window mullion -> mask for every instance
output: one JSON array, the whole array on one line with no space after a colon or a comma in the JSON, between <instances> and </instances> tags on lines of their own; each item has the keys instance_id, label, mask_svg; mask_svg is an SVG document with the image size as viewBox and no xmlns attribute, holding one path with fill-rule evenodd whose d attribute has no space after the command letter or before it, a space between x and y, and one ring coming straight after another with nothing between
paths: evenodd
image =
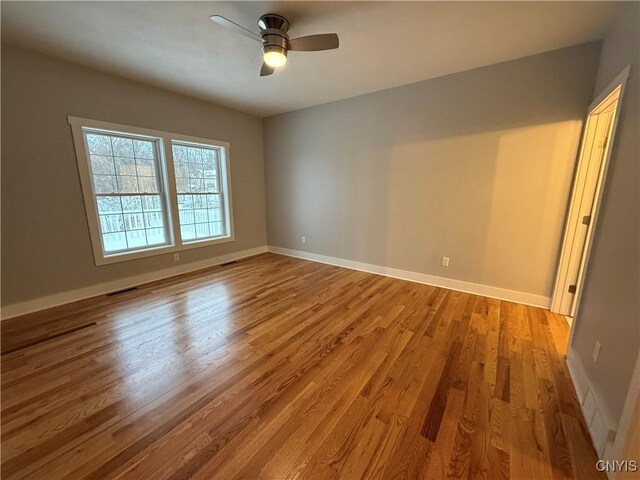
<instances>
[{"instance_id":1,"label":"window mullion","mask_svg":"<svg viewBox=\"0 0 640 480\"><path fill-rule=\"evenodd\" d=\"M177 190L171 138L167 137L163 137L162 143L164 151L164 176L168 190L167 195L168 213L171 217L171 226L175 245L183 245L180 230L180 225L178 209Z\"/></svg>"},{"instance_id":2,"label":"window mullion","mask_svg":"<svg viewBox=\"0 0 640 480\"><path fill-rule=\"evenodd\" d=\"M227 209L226 200L226 192L223 191L223 181L222 176L224 173L222 169L222 161L221 157L223 153L220 148L216 153L216 161L215 165L216 169L216 181L217 183L216 188L217 188L221 214L221 223L224 227L225 234L230 234L229 229L227 222L227 217L226 213Z\"/></svg>"},{"instance_id":3,"label":"window mullion","mask_svg":"<svg viewBox=\"0 0 640 480\"><path fill-rule=\"evenodd\" d=\"M226 234L230 236L233 239L235 237L233 219L231 183L230 182L229 148L228 146L219 150L218 163L218 174L220 189L219 187L223 208L223 215L225 223Z\"/></svg>"}]
</instances>

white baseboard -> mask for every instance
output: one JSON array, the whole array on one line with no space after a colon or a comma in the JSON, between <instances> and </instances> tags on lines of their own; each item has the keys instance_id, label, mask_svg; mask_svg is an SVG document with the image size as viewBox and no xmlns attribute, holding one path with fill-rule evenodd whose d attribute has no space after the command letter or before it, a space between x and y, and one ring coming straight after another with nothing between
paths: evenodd
<instances>
[{"instance_id":1,"label":"white baseboard","mask_svg":"<svg viewBox=\"0 0 640 480\"><path fill-rule=\"evenodd\" d=\"M569 373L580 403L582 412L594 445L599 458L603 458L605 450L610 442L614 441L616 433L617 426L611 415L607 410L598 389L593 385L588 376L580 359L570 347L566 356L566 362Z\"/></svg>"},{"instance_id":2,"label":"white baseboard","mask_svg":"<svg viewBox=\"0 0 640 480\"><path fill-rule=\"evenodd\" d=\"M194 271L266 252L266 251L367 272L440 287L539 307L548 308L551 298L532 294L441 277L376 265L272 246L262 246L187 264L180 265L160 270L55 294L2 307L0 311L0 318L3 320L95 296Z\"/></svg>"},{"instance_id":3,"label":"white baseboard","mask_svg":"<svg viewBox=\"0 0 640 480\"><path fill-rule=\"evenodd\" d=\"M590 383L580 360L575 355L575 354L570 347L566 355L566 362L579 402L582 404L586 396Z\"/></svg>"},{"instance_id":4,"label":"white baseboard","mask_svg":"<svg viewBox=\"0 0 640 480\"><path fill-rule=\"evenodd\" d=\"M639 408L640 396L640 352L637 357L629 388L614 440L608 443L602 458L609 461L632 459L637 459L638 452L633 450L633 446L632 439L640 427L637 422L637 409ZM619 475L609 475L610 478L615 478Z\"/></svg>"},{"instance_id":5,"label":"white baseboard","mask_svg":"<svg viewBox=\"0 0 640 480\"><path fill-rule=\"evenodd\" d=\"M381 275L400 279L454 290L523 304L543 308L548 308L552 299L548 297L496 287L473 283L388 267L328 256L274 246L268 246L268 251L275 253L313 261Z\"/></svg>"},{"instance_id":6,"label":"white baseboard","mask_svg":"<svg viewBox=\"0 0 640 480\"><path fill-rule=\"evenodd\" d=\"M566 315L565 314L565 318L570 329L572 327L573 323L573 317Z\"/></svg>"},{"instance_id":7,"label":"white baseboard","mask_svg":"<svg viewBox=\"0 0 640 480\"><path fill-rule=\"evenodd\" d=\"M181 265L111 281L51 295L27 301L4 306L0 310L1 319L3 320L64 304L128 288L205 268L267 252L267 246L258 247Z\"/></svg>"}]
</instances>

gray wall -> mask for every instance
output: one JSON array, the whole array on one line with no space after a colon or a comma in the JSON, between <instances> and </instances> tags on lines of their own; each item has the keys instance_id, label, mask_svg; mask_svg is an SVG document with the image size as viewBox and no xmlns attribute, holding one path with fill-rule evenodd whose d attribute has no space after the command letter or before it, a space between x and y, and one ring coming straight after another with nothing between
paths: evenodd
<instances>
[{"instance_id":1,"label":"gray wall","mask_svg":"<svg viewBox=\"0 0 640 480\"><path fill-rule=\"evenodd\" d=\"M273 245L547 296L551 294L582 119L591 100L601 44L590 43L268 118L264 125L267 196L268 242ZM451 257L450 268L440 267L442 255ZM300 236L307 235L307 244L301 244Z\"/></svg>"},{"instance_id":2,"label":"gray wall","mask_svg":"<svg viewBox=\"0 0 640 480\"><path fill-rule=\"evenodd\" d=\"M597 388L606 404L602 406L615 421L620 417L640 345L640 190L640 37L638 33L640 22L640 3L630 2L624 6L621 16L604 42L594 96L598 95L627 65L631 64L630 77L626 87L597 228L571 347L583 365L591 383ZM596 339L600 341L602 346L598 364L591 356Z\"/></svg>"},{"instance_id":3,"label":"gray wall","mask_svg":"<svg viewBox=\"0 0 640 480\"><path fill-rule=\"evenodd\" d=\"M181 264L264 245L266 238L262 119L105 74L2 44L2 258L2 304L7 305L51 294L174 266L172 255L168 254L97 267L94 263L71 134L66 116L71 115L227 141L231 143L231 169L236 241L216 246L205 247L181 252Z\"/></svg>"}]
</instances>

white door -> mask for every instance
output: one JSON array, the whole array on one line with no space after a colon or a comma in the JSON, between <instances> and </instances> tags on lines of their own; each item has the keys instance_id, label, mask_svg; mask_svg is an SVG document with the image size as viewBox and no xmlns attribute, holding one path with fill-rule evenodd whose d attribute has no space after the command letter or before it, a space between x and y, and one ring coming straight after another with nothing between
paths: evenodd
<instances>
[{"instance_id":1,"label":"white door","mask_svg":"<svg viewBox=\"0 0 640 480\"><path fill-rule=\"evenodd\" d=\"M590 111L585 125L575 178L556 285L551 310L568 316L573 317L584 271L589 242L594 224L594 210L603 184L606 160L610 146L610 140L621 90L620 86Z\"/></svg>"}]
</instances>

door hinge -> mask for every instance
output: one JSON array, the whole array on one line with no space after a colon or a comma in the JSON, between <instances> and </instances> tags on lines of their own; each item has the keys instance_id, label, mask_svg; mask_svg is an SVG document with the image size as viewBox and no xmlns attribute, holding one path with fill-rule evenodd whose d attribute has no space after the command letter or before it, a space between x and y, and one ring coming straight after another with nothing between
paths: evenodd
<instances>
[{"instance_id":1,"label":"door hinge","mask_svg":"<svg viewBox=\"0 0 640 480\"><path fill-rule=\"evenodd\" d=\"M599 147L602 148L606 148L608 141L609 138L608 137L604 137L600 140L599 145Z\"/></svg>"},{"instance_id":2,"label":"door hinge","mask_svg":"<svg viewBox=\"0 0 640 480\"><path fill-rule=\"evenodd\" d=\"M576 292L576 285L574 284L575 285L570 285L568 288L568 292L572 294L575 294Z\"/></svg>"},{"instance_id":3,"label":"door hinge","mask_svg":"<svg viewBox=\"0 0 640 480\"><path fill-rule=\"evenodd\" d=\"M582 220L582 224L585 225L590 225L591 220L591 216L589 215L585 215L587 216L583 216Z\"/></svg>"}]
</instances>

